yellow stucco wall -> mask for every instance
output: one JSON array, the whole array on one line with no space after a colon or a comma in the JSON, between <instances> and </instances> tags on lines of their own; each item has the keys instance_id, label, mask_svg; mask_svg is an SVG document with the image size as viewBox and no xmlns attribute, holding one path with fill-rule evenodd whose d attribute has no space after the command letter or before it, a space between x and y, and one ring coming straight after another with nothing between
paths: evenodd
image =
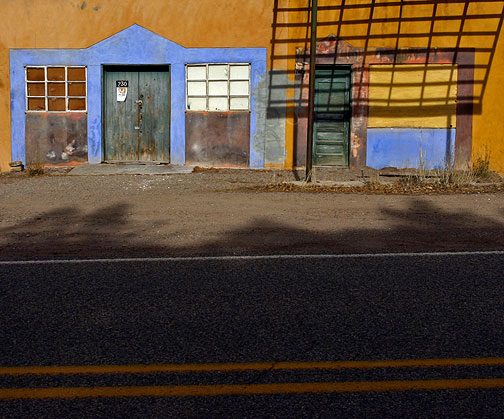
<instances>
[{"instance_id":1,"label":"yellow stucco wall","mask_svg":"<svg viewBox=\"0 0 504 419\"><path fill-rule=\"evenodd\" d=\"M420 5L412 0L404 0L402 8L396 0L376 0L374 3L368 0L346 0L341 14L341 0L319 0L318 27L318 39L322 39L332 34L339 36L355 47L359 47L371 52L380 47L393 48L475 48L475 105L473 121L473 158L487 149L491 152L491 169L504 174L504 120L501 116L504 112L504 104L502 100L504 81L504 42L501 30L504 1L468 0L446 3L433 0ZM290 12L283 12L289 15L288 51L290 58L288 65L289 69L294 69L296 47L305 47L309 45L308 0L289 0ZM287 147L293 147L293 133L287 133ZM294 81L294 74L290 73L290 78ZM286 161L287 166L293 163Z\"/></svg>"},{"instance_id":2,"label":"yellow stucco wall","mask_svg":"<svg viewBox=\"0 0 504 419\"><path fill-rule=\"evenodd\" d=\"M370 70L369 89L369 114L368 127L391 127L454 128L456 124L457 67L449 65L373 65Z\"/></svg>"},{"instance_id":3,"label":"yellow stucco wall","mask_svg":"<svg viewBox=\"0 0 504 419\"><path fill-rule=\"evenodd\" d=\"M9 170L8 164L11 159L10 130L9 48L86 48L132 25L137 24L185 47L269 47L272 34L271 23L273 19L273 0L259 0L240 2L233 0L152 0L146 1L126 0L0 0L0 15L2 19L2 29L0 33L0 171Z\"/></svg>"},{"instance_id":4,"label":"yellow stucco wall","mask_svg":"<svg viewBox=\"0 0 504 419\"><path fill-rule=\"evenodd\" d=\"M487 151L490 153L490 168L499 173L504 174L504 102L503 98L504 92L504 35L500 34L492 65L491 71L489 71L486 81L485 91L481 99L481 113L474 116L473 139L473 158L483 157Z\"/></svg>"},{"instance_id":5,"label":"yellow stucco wall","mask_svg":"<svg viewBox=\"0 0 504 419\"><path fill-rule=\"evenodd\" d=\"M269 52L268 66L280 71L286 71L290 80L294 80L296 47L309 46L308 0L278 0L278 11L274 10L275 0L260 0L241 2L234 0L150 0L146 2L135 0L1 0L0 15L3 19L0 35L0 170L7 170L10 159L9 48L85 48L110 36L136 23L186 47L267 47ZM469 0L456 3L431 2L423 5L409 4L412 0L404 0L402 9L395 0L376 0L373 8L371 0L346 0L344 11L340 13L341 0L319 0L318 33L319 40L335 33L354 46L372 50L378 47L410 48L415 47L465 47L476 48L475 114L473 120L473 157L487 149L491 151L491 168L504 174L504 125L502 96L504 81L504 36L498 32L504 5L504 1L491 1ZM292 167L295 129L294 111L296 98L293 89L287 89L286 152L285 167ZM450 20L441 20L446 15Z\"/></svg>"}]
</instances>

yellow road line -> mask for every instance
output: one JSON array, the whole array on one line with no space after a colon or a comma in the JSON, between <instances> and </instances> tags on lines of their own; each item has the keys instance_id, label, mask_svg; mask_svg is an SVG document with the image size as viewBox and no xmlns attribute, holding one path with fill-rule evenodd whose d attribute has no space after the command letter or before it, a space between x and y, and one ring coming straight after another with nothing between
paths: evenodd
<instances>
[{"instance_id":1,"label":"yellow road line","mask_svg":"<svg viewBox=\"0 0 504 419\"><path fill-rule=\"evenodd\" d=\"M0 367L0 376L35 375L112 374L136 374L159 373L223 372L282 370L328 370L351 369L400 368L462 367L467 366L504 366L504 358L456 358L452 359L428 359L392 360L344 361L314 362L279 362L247 363L199 364L173 364L129 365L100 365L78 366L36 366Z\"/></svg>"},{"instance_id":2,"label":"yellow road line","mask_svg":"<svg viewBox=\"0 0 504 419\"><path fill-rule=\"evenodd\" d=\"M504 379L459 379L457 380L430 380L396 381L343 382L258 384L248 385L215 385L163 386L135 386L113 387L28 388L10 389L0 389L0 400L15 399L55 399L88 398L146 397L196 397L230 395L300 394L307 393L389 392L400 391L488 389L504 388Z\"/></svg>"}]
</instances>

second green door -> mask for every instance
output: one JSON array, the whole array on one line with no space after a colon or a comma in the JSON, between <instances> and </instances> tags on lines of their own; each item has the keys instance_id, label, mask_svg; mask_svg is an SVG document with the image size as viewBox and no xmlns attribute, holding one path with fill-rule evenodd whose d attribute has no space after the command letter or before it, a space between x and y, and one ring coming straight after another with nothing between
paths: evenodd
<instances>
[{"instance_id":1,"label":"second green door","mask_svg":"<svg viewBox=\"0 0 504 419\"><path fill-rule=\"evenodd\" d=\"M350 77L350 68L325 65L317 65L315 75L315 97L313 147L313 165L322 166L330 166L349 167L349 137L351 109L350 104L350 92L351 88Z\"/></svg>"}]
</instances>

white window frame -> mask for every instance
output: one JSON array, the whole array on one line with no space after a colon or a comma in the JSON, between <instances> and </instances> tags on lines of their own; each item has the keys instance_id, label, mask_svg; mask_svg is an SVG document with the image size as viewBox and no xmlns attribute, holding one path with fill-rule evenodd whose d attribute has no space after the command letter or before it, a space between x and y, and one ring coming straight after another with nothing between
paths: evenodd
<instances>
[{"instance_id":1,"label":"white window frame","mask_svg":"<svg viewBox=\"0 0 504 419\"><path fill-rule=\"evenodd\" d=\"M196 63L192 64L186 64L186 112L250 112L251 104L251 67L250 63ZM227 95L209 95L209 81L227 81ZM227 78L209 80L209 67L216 65L227 66ZM206 82L206 95L189 95L188 82ZM231 66L239 66L248 67L248 79L231 79L230 70ZM231 95L231 82L236 82L248 82L248 95ZM227 98L227 110L211 110L209 107L209 98ZM195 79L189 80L188 75L188 71L189 67L205 67L205 79ZM206 98L206 106L205 110L199 110L189 109L189 98ZM231 109L231 98L247 98L248 105L246 109Z\"/></svg>"},{"instance_id":2,"label":"white window frame","mask_svg":"<svg viewBox=\"0 0 504 419\"><path fill-rule=\"evenodd\" d=\"M72 112L73 113L86 113L87 111L88 82L87 77L87 66L83 66L73 65L69 66L65 65L25 65L25 112L52 113ZM85 96L68 96L68 85L73 82L76 83L85 83ZM48 96L48 83L60 83L65 85L65 96ZM65 80L58 81L48 80L48 68L65 68ZM84 68L85 72L85 80L82 81L68 80L68 68ZM56 98L65 98L65 110L60 110L56 111L48 109L48 99L53 97ZM33 68L39 68L44 69L44 81L38 81L28 80L28 70ZM30 98L40 99L45 98L45 110L29 110L28 107L29 106L28 102ZM35 84L43 84L45 95L43 96L28 95L28 83ZM84 99L84 103L85 105L84 110L70 110L68 106L69 99Z\"/></svg>"}]
</instances>

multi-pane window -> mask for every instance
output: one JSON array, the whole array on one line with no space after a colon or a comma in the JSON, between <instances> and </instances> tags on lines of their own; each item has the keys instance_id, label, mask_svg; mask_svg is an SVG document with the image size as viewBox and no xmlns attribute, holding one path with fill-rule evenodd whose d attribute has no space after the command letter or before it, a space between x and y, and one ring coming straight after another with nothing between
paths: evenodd
<instances>
[{"instance_id":1,"label":"multi-pane window","mask_svg":"<svg viewBox=\"0 0 504 419\"><path fill-rule=\"evenodd\" d=\"M187 65L186 69L187 87L187 110L192 111L248 111L250 107L250 64L199 64L197 65Z\"/></svg>"},{"instance_id":2,"label":"multi-pane window","mask_svg":"<svg viewBox=\"0 0 504 419\"><path fill-rule=\"evenodd\" d=\"M26 94L26 110L32 112L85 112L87 108L86 100L87 84L86 86L87 74L87 69L83 66L25 66Z\"/></svg>"}]
</instances>

